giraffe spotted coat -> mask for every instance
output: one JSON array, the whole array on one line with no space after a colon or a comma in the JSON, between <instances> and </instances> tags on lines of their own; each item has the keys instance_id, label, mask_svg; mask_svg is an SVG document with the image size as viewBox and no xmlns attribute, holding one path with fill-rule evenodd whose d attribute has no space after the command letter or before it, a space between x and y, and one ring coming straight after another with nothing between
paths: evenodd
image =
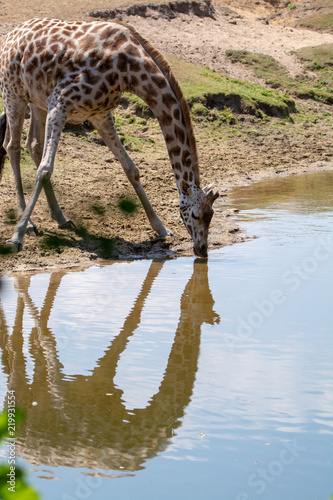
<instances>
[{"instance_id":1,"label":"giraffe spotted coat","mask_svg":"<svg viewBox=\"0 0 333 500\"><path fill-rule=\"evenodd\" d=\"M21 250L24 233L32 223L30 217L40 192L44 187L48 200L52 217L59 221L59 227L66 227L69 221L61 211L52 188L51 179L56 151L62 129L66 121L80 123L89 119L119 161L142 202L152 226L162 237L169 233L154 211L140 182L139 171L123 147L115 129L111 111L118 106L123 92L133 92L148 104L159 121L164 136L180 197L180 213L185 225L193 240L195 254L206 257L208 229L213 213L212 204L218 195L207 189L200 189L199 169L196 144L188 106L167 62L159 52L132 27L118 22L69 22L47 19L29 20L7 35L0 50L0 89L4 102L7 125L4 146L9 156L15 176L20 219L8 244L15 250ZM27 146L38 168L35 188L27 205L25 203L20 173L20 140L24 117L29 104L32 117Z\"/></svg>"}]
</instances>

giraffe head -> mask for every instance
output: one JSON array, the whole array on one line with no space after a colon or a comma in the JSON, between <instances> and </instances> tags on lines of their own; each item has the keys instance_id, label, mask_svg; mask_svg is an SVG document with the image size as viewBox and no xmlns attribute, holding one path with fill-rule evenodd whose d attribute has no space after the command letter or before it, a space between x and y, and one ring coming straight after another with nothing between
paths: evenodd
<instances>
[{"instance_id":1,"label":"giraffe head","mask_svg":"<svg viewBox=\"0 0 333 500\"><path fill-rule=\"evenodd\" d=\"M208 245L207 243L209 226L214 212L212 206L213 202L218 198L219 193L213 193L213 191L208 188L201 189L201 188L195 185L189 184L183 179L180 185L180 214L185 226L192 238L194 246L193 248L195 255L207 258L207 251Z\"/></svg>"}]
</instances>

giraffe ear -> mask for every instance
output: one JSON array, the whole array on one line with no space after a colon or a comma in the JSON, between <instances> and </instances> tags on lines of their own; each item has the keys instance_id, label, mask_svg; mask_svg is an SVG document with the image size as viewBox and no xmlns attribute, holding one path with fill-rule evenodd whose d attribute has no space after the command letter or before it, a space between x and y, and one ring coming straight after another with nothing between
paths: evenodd
<instances>
[{"instance_id":1,"label":"giraffe ear","mask_svg":"<svg viewBox=\"0 0 333 500\"><path fill-rule=\"evenodd\" d=\"M186 196L190 196L192 195L192 191L191 187L188 183L188 182L183 179L182 179L180 184L181 192Z\"/></svg>"}]
</instances>

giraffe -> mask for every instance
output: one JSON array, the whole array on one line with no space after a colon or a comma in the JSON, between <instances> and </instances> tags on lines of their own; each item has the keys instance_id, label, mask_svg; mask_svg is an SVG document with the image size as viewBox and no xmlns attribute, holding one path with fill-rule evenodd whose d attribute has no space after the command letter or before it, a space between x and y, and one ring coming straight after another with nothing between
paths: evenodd
<instances>
[{"instance_id":1,"label":"giraffe","mask_svg":"<svg viewBox=\"0 0 333 500\"><path fill-rule=\"evenodd\" d=\"M30 217L42 189L46 192L52 216L58 221L60 227L65 227L69 222L57 202L51 182L55 156L61 133L65 122L80 123L89 119L121 165L134 188L144 208L152 228L162 237L170 233L156 214L142 186L138 169L122 145L116 131L112 111L119 105L122 92L130 92L145 100L158 120L164 137L180 198L180 214L186 228L192 238L194 254L207 258L207 242L209 225L213 214L212 204L219 195L208 188L201 189L196 143L189 109L178 83L165 59L157 49L131 26L118 22L68 22L51 19L32 19L17 27L4 39L0 53L0 89L3 98L7 123L4 147L8 154L15 177L19 209L19 220L8 243L14 252L22 249L24 235L30 222ZM36 183L26 206L24 199L20 171L20 141L23 121L29 104L32 116L27 146L37 166Z\"/></svg>"}]
</instances>

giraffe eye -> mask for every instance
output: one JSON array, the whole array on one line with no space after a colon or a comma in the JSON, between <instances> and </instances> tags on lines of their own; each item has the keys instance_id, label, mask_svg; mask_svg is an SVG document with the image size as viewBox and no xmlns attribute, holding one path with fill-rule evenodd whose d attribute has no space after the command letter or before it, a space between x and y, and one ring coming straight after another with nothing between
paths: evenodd
<instances>
[{"instance_id":1,"label":"giraffe eye","mask_svg":"<svg viewBox=\"0 0 333 500\"><path fill-rule=\"evenodd\" d=\"M199 217L194 214L194 213L193 211L191 215L193 219L198 220L199 220Z\"/></svg>"}]
</instances>

